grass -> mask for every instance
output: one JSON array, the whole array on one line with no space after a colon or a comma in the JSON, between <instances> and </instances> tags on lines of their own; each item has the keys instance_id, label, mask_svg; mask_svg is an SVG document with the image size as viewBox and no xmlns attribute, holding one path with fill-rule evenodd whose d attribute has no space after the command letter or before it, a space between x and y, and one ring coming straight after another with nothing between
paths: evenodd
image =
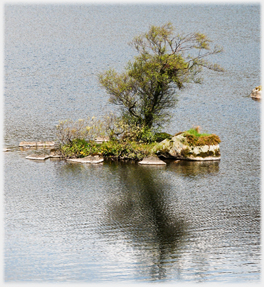
<instances>
[{"instance_id":1,"label":"grass","mask_svg":"<svg viewBox=\"0 0 264 287\"><path fill-rule=\"evenodd\" d=\"M221 141L219 137L217 135L213 134L203 133L199 133L198 129L191 129L187 131L186 131L183 133L186 139L187 143L191 146L195 146L212 145L216 145L220 143Z\"/></svg>"},{"instance_id":2,"label":"grass","mask_svg":"<svg viewBox=\"0 0 264 287\"><path fill-rule=\"evenodd\" d=\"M200 136L204 137L202 136L208 136L211 134L205 133L199 133L197 129L198 128L194 129L196 128L191 128L193 129L190 129L187 131L184 132L187 133L196 137L202 137Z\"/></svg>"}]
</instances>

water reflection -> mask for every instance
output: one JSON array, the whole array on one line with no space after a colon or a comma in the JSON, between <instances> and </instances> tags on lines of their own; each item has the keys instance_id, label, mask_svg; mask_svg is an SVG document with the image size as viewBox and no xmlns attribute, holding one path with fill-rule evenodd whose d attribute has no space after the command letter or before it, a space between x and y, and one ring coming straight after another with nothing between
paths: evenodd
<instances>
[{"instance_id":1,"label":"water reflection","mask_svg":"<svg viewBox=\"0 0 264 287\"><path fill-rule=\"evenodd\" d=\"M120 190L116 195L109 203L109 207L106 216L106 220L111 227L125 234L126 240L131 242L135 250L140 250L138 261L150 261L151 268L147 269L150 274L147 274L154 280L161 280L166 278L166 272L168 268L177 261L177 250L182 243L186 232L187 224L184 219L180 214L175 214L178 210L173 210L169 202L168 191L171 188L163 182L158 176L160 169L154 169L151 167L144 167L136 165L124 165L116 170L118 174ZM116 233L112 235L118 237Z\"/></svg>"},{"instance_id":2,"label":"water reflection","mask_svg":"<svg viewBox=\"0 0 264 287\"><path fill-rule=\"evenodd\" d=\"M172 161L168 162L168 166L170 171L173 171L179 174L187 176L207 175L208 174L216 174L220 171L219 170L220 161L188 161L181 160L177 161Z\"/></svg>"},{"instance_id":3,"label":"water reflection","mask_svg":"<svg viewBox=\"0 0 264 287\"><path fill-rule=\"evenodd\" d=\"M75 162L67 162L66 160L58 158L50 158L49 160L53 162L57 167L55 170L57 174L60 178L75 179L73 180L78 182L78 181L82 179L86 179L87 181L92 180L98 180L100 176L96 173L99 173L100 175L100 171L103 167L103 163L93 164L86 164ZM91 178L88 176L92 174L94 175Z\"/></svg>"}]
</instances>

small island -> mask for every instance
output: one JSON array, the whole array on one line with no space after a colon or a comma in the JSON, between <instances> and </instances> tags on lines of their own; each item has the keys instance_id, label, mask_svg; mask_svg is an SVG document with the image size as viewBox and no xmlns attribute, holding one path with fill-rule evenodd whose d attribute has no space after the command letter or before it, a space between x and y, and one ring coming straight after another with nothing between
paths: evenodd
<instances>
[{"instance_id":1,"label":"small island","mask_svg":"<svg viewBox=\"0 0 264 287\"><path fill-rule=\"evenodd\" d=\"M98 79L101 86L109 96L109 102L119 108L115 114L107 114L98 119L93 117L76 121L68 120L61 121L56 128L59 148L54 156L59 156L72 162L93 163L101 163L104 159L119 160L133 160L145 164L159 164L164 165L164 160L168 159L193 160L220 160L219 137L213 134L201 133L198 127L172 135L163 132L165 124L167 124L173 115L177 101L177 92L184 88L186 84L202 84L201 72L205 69L212 70L216 72L224 72L223 68L206 60L212 56L222 52L222 48L216 45L212 46L212 41L204 34L197 32L185 34L178 34L170 22L160 26L150 26L149 30L133 39L130 44L138 53L134 60L128 62L123 72L119 73L112 69L99 74Z\"/></svg>"},{"instance_id":2,"label":"small island","mask_svg":"<svg viewBox=\"0 0 264 287\"><path fill-rule=\"evenodd\" d=\"M167 133L156 133L149 142L131 141L116 138L110 139L104 139L104 141L88 140L77 138L72 140L66 144L58 146L57 154L63 158L71 162L88 163L99 163L105 160L120 161L130 161L132 160L140 164L153 165L159 165L166 164L165 160L197 160L201 161L206 160L220 160L220 151L219 144L221 140L216 134L200 133L200 128L196 127L184 132L179 132L173 136Z\"/></svg>"},{"instance_id":3,"label":"small island","mask_svg":"<svg viewBox=\"0 0 264 287\"><path fill-rule=\"evenodd\" d=\"M91 161L91 156L101 157L94 162L101 161L101 158L115 160L133 160L138 161L142 164L163 164L162 159L204 160L220 160L219 140L219 136L208 134L201 134L198 127L173 135L162 132L164 124L169 122L177 102L177 96L176 91L183 89L186 83L201 83L203 79L199 76L204 68L218 72L224 72L223 67L204 59L222 52L222 48L216 45L212 46L212 41L204 34L197 32L189 34L178 34L170 22L160 26L150 26L149 30L133 39L130 44L136 51L138 55L134 57L134 61L129 61L123 72L119 73L112 69L99 74L98 79L100 84L109 96L109 102L118 107L119 111L115 114L104 115L102 119L92 118L75 122L66 120L59 123L57 127L57 133L59 141L59 150L62 156L67 159L88 157L87 162Z\"/></svg>"}]
</instances>

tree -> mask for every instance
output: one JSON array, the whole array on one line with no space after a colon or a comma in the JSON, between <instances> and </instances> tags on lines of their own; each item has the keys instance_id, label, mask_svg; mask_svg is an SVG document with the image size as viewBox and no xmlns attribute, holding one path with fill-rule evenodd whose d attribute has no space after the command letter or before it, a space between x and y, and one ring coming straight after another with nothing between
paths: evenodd
<instances>
[{"instance_id":1,"label":"tree","mask_svg":"<svg viewBox=\"0 0 264 287\"><path fill-rule=\"evenodd\" d=\"M170 22L160 27L155 26L151 26L148 32L134 38L130 44L135 48L139 55L135 57L134 61L128 63L123 73L119 74L114 70L107 71L99 75L99 82L106 90L110 97L110 102L121 107L122 118L130 124L149 129L160 126L170 118L169 110L175 106L176 102L176 90L183 88L185 83L201 83L202 80L199 75L204 67L216 71L224 71L221 67L205 60L206 57L222 52L222 48L215 46L212 49L210 45L211 41L204 34L198 33L193 33L186 35L174 35L174 28Z\"/></svg>"}]
</instances>

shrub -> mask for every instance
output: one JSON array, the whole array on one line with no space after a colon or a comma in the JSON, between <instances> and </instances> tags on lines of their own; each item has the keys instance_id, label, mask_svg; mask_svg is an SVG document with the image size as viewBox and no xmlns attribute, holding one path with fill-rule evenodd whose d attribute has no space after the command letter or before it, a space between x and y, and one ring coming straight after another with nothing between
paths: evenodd
<instances>
[{"instance_id":1,"label":"shrub","mask_svg":"<svg viewBox=\"0 0 264 287\"><path fill-rule=\"evenodd\" d=\"M120 119L112 113L109 113L100 118L90 117L86 119L79 119L78 121L68 120L60 121L56 128L56 134L58 142L62 145L69 144L75 139L84 139L87 141L95 140L98 137L108 137L109 139L113 139L119 136L125 132L125 128L122 124Z\"/></svg>"},{"instance_id":2,"label":"shrub","mask_svg":"<svg viewBox=\"0 0 264 287\"><path fill-rule=\"evenodd\" d=\"M67 145L71 143L75 139L83 139L87 141L92 141L99 137L105 137L111 140L119 140L125 142L135 141L141 143L150 143L154 141L154 133L149 129L143 126L140 126L130 122L126 118L117 116L111 113L109 113L98 119L94 117L85 119L81 119L75 122L71 120L60 121L56 128L56 133L58 142L62 145Z\"/></svg>"},{"instance_id":3,"label":"shrub","mask_svg":"<svg viewBox=\"0 0 264 287\"><path fill-rule=\"evenodd\" d=\"M83 157L90 155L94 155L99 154L100 150L100 145L93 142L93 143L85 141L84 139L73 139L71 143L63 145L62 145L60 149L62 154L65 158L78 157L76 158Z\"/></svg>"},{"instance_id":4,"label":"shrub","mask_svg":"<svg viewBox=\"0 0 264 287\"><path fill-rule=\"evenodd\" d=\"M99 155L103 156L107 158L118 159L129 159L140 160L151 153L151 151L155 143L150 144L134 142L128 142L113 140L99 144L93 141L86 141L82 139L74 139L71 143L61 146L61 151L62 155L66 158L77 157L77 158L81 157L85 157L89 155Z\"/></svg>"},{"instance_id":5,"label":"shrub","mask_svg":"<svg viewBox=\"0 0 264 287\"><path fill-rule=\"evenodd\" d=\"M153 140L157 142L160 142L166 139L171 139L172 137L173 136L167 133L163 132L161 133L155 133Z\"/></svg>"},{"instance_id":6,"label":"shrub","mask_svg":"<svg viewBox=\"0 0 264 287\"><path fill-rule=\"evenodd\" d=\"M104 135L104 132L102 130L103 123L99 120L96 121L94 117L91 118L84 119L80 119L77 121L68 120L60 121L59 123L56 127L56 134L58 142L62 145L69 144L73 142L73 140L78 139L85 139L86 141L93 140L98 136L100 135Z\"/></svg>"}]
</instances>

